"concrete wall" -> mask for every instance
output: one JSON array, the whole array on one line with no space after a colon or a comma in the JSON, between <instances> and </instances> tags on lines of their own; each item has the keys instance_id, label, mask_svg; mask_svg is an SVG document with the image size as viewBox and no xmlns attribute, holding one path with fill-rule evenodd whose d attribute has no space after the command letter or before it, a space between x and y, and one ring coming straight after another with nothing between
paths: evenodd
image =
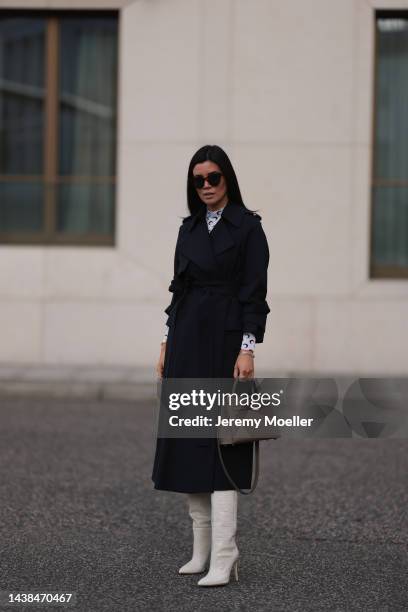
<instances>
[{"instance_id":1,"label":"concrete wall","mask_svg":"<svg viewBox=\"0 0 408 612\"><path fill-rule=\"evenodd\" d=\"M201 145L218 143L226 149L236 169L246 205L260 210L271 253L268 301L271 308L264 344L257 347L257 364L275 371L378 374L408 374L408 280L369 280L370 184L372 107L374 7L408 8L408 0L398 3L357 0L250 0L218 0L214 3L195 0L142 0L131 2L34 2L0 2L0 7L105 8L121 6L117 225L116 248L0 246L0 362L32 362L42 364L123 364L155 368L165 320L164 310L172 296L167 290L172 274L174 246L181 215L186 214L185 189L187 166L192 155Z\"/></svg>"}]
</instances>

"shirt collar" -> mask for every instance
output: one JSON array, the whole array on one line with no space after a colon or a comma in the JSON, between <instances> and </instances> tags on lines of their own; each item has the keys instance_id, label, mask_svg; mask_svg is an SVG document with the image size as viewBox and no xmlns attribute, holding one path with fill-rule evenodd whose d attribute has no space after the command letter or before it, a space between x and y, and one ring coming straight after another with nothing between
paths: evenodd
<instances>
[{"instance_id":1,"label":"shirt collar","mask_svg":"<svg viewBox=\"0 0 408 612\"><path fill-rule=\"evenodd\" d=\"M207 208L206 213L206 217L209 218L216 218L220 216L225 207L225 204L223 207L215 211L211 211L211 210Z\"/></svg>"}]
</instances>

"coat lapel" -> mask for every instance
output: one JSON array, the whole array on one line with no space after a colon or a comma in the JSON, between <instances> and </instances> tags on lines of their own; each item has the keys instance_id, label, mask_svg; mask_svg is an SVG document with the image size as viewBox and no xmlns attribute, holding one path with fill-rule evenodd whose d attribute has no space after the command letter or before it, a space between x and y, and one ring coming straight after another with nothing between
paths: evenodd
<instances>
[{"instance_id":1,"label":"coat lapel","mask_svg":"<svg viewBox=\"0 0 408 612\"><path fill-rule=\"evenodd\" d=\"M205 218L205 205L198 213L188 221L186 223L187 226L183 236L180 240L179 250L182 255L190 260L204 270L209 270L216 266L216 262L214 256L211 246L208 230Z\"/></svg>"},{"instance_id":2,"label":"coat lapel","mask_svg":"<svg viewBox=\"0 0 408 612\"><path fill-rule=\"evenodd\" d=\"M221 219L216 224L211 233L213 248L215 254L218 255L235 246L236 242L235 233L231 231L231 226L237 227L241 224L244 211L244 207L228 203L222 212Z\"/></svg>"},{"instance_id":3,"label":"coat lapel","mask_svg":"<svg viewBox=\"0 0 408 612\"><path fill-rule=\"evenodd\" d=\"M211 232L211 238L214 254L218 255L236 245L231 235L230 229L227 224L223 218L223 213L220 219L213 228Z\"/></svg>"},{"instance_id":4,"label":"coat lapel","mask_svg":"<svg viewBox=\"0 0 408 612\"><path fill-rule=\"evenodd\" d=\"M188 258L201 268L205 270L209 270L217 267L217 261L214 257L235 246L236 243L231 232L231 225L236 226L240 225L245 211L244 207L228 203L222 213L221 218L216 224L210 234L207 227L205 216L206 208L204 204L197 214L186 222L186 230L180 244L179 248L185 264L184 257Z\"/></svg>"}]
</instances>

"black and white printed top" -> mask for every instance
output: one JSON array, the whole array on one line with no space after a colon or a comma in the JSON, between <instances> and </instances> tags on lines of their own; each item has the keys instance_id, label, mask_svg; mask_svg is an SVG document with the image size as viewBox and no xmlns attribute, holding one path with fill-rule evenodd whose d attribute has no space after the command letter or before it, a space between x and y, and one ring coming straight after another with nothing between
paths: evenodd
<instances>
[{"instance_id":1,"label":"black and white printed top","mask_svg":"<svg viewBox=\"0 0 408 612\"><path fill-rule=\"evenodd\" d=\"M224 207L215 211L212 211L207 208L206 217L208 231L211 232L215 225L219 220L223 211ZM249 349L254 350L255 348L256 340L254 334L248 332L244 332L242 340L241 349ZM165 333L163 341L167 341L168 330L168 326L166 326Z\"/></svg>"}]
</instances>

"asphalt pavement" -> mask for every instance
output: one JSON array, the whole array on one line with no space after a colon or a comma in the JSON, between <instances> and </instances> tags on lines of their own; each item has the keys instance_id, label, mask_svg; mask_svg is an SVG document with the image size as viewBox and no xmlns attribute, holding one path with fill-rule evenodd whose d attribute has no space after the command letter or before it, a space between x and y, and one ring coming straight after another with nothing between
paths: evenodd
<instances>
[{"instance_id":1,"label":"asphalt pavement","mask_svg":"<svg viewBox=\"0 0 408 612\"><path fill-rule=\"evenodd\" d=\"M200 576L178 576L177 569L189 559L191 550L191 528L184 494L154 491L150 478L154 447L154 404L145 399L133 400L60 399L19 397L0 399L0 590L9 592L74 593L76 604L65 609L87 612L248 610L253 611L387 611L408 610L407 570L408 538L408 439L381 439L282 440L261 442L261 478L255 494L239 498L238 541L241 556L239 582L223 587L203 589L195 585ZM62 610L66 607L2 604L1 610Z\"/></svg>"}]
</instances>

